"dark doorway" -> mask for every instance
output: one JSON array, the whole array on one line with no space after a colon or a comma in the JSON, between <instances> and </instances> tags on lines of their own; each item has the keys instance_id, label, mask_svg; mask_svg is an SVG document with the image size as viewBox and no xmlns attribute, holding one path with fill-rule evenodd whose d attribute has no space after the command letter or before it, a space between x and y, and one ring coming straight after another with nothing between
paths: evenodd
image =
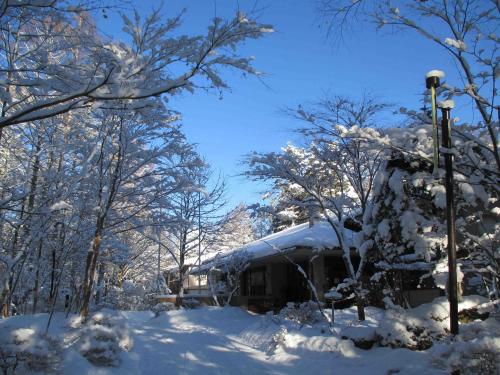
<instances>
[{"instance_id":1,"label":"dark doorway","mask_svg":"<svg viewBox=\"0 0 500 375\"><path fill-rule=\"evenodd\" d=\"M310 293L307 281L304 276L297 268L297 266L291 264L287 264L287 277L286 302L301 302L306 301L310 299ZM304 271L307 275L308 273L309 263L306 261L302 262L296 262Z\"/></svg>"},{"instance_id":2,"label":"dark doorway","mask_svg":"<svg viewBox=\"0 0 500 375\"><path fill-rule=\"evenodd\" d=\"M325 264L325 283L324 287L326 291L342 282L344 279L348 277L348 273L345 266L343 259L339 256L325 256L324 260ZM359 264L359 260L355 258L353 261L353 265L357 270L357 265Z\"/></svg>"}]
</instances>

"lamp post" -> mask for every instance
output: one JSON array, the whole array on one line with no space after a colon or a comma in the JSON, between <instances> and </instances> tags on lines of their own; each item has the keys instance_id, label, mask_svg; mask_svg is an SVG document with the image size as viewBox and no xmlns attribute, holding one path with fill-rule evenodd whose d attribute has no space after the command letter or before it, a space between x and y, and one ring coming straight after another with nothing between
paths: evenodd
<instances>
[{"instance_id":1,"label":"lamp post","mask_svg":"<svg viewBox=\"0 0 500 375\"><path fill-rule=\"evenodd\" d=\"M436 90L440 85L440 78L444 78L444 72L437 70L432 70L426 74L426 88L431 90L431 112L432 116L433 136L433 172L435 175L438 173L439 163L439 142L438 135L437 112Z\"/></svg>"},{"instance_id":2,"label":"lamp post","mask_svg":"<svg viewBox=\"0 0 500 375\"><path fill-rule=\"evenodd\" d=\"M454 105L452 99L439 103L442 114L441 127L442 125L442 146L445 150L444 154L445 166L446 211L447 215L448 251L448 295L450 311L450 332L454 335L459 334L458 315L458 299L457 276L456 241L455 214L453 183L453 156L451 152L452 143L451 140L451 125L450 112Z\"/></svg>"},{"instance_id":3,"label":"lamp post","mask_svg":"<svg viewBox=\"0 0 500 375\"><path fill-rule=\"evenodd\" d=\"M157 271L157 293L161 295L161 258L160 260L161 254L161 232L159 228L158 231L158 242Z\"/></svg>"},{"instance_id":4,"label":"lamp post","mask_svg":"<svg viewBox=\"0 0 500 375\"><path fill-rule=\"evenodd\" d=\"M201 274L199 269L201 266L201 193L202 192L198 191L198 294L201 294ZM200 184L201 186L201 182L200 180Z\"/></svg>"}]
</instances>

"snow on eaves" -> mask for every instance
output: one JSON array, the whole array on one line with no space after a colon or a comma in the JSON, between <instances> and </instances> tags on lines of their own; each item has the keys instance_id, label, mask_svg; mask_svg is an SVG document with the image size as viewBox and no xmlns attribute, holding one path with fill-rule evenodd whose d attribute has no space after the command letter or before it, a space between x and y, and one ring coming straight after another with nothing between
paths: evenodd
<instances>
[{"instance_id":1,"label":"snow on eaves","mask_svg":"<svg viewBox=\"0 0 500 375\"><path fill-rule=\"evenodd\" d=\"M184 265L190 267L199 265L198 264L200 259L201 259L201 263L203 263L208 260L213 258L215 253L211 252L209 253L203 253L199 256L196 254L188 257L184 259ZM177 263L175 263L170 265L165 268L166 271L178 271L179 267Z\"/></svg>"},{"instance_id":2,"label":"snow on eaves","mask_svg":"<svg viewBox=\"0 0 500 375\"><path fill-rule=\"evenodd\" d=\"M329 223L325 221L320 221L311 226L307 223L301 224L270 235L237 248L221 256L211 258L202 263L200 270L203 271L222 263L226 259L237 252L244 251L248 254L251 260L254 260L277 254L281 251L284 251L299 247L307 247L318 251L326 249L333 249L339 247L339 242L337 236ZM344 239L348 241L348 246L352 247L354 233L346 229Z\"/></svg>"}]
</instances>

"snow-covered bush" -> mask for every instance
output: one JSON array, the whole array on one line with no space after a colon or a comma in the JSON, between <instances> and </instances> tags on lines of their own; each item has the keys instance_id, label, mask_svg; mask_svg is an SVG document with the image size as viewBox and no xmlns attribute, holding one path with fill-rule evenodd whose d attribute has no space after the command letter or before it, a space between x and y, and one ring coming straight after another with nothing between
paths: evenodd
<instances>
[{"instance_id":1,"label":"snow-covered bush","mask_svg":"<svg viewBox=\"0 0 500 375\"><path fill-rule=\"evenodd\" d=\"M374 344L378 342L379 336L376 335L376 328L365 325L361 325L357 326L353 325L345 328L341 331L341 335L342 339L349 339L353 342L356 347L363 349L371 349Z\"/></svg>"},{"instance_id":2,"label":"snow-covered bush","mask_svg":"<svg viewBox=\"0 0 500 375\"><path fill-rule=\"evenodd\" d=\"M194 298L183 298L182 301L182 307L188 308L190 309L195 308L200 306L200 301Z\"/></svg>"},{"instance_id":3,"label":"snow-covered bush","mask_svg":"<svg viewBox=\"0 0 500 375\"><path fill-rule=\"evenodd\" d=\"M155 315L155 317L157 317L163 312L170 311L176 309L175 304L171 302L162 302L158 303L151 308L151 310Z\"/></svg>"},{"instance_id":4,"label":"snow-covered bush","mask_svg":"<svg viewBox=\"0 0 500 375\"><path fill-rule=\"evenodd\" d=\"M348 339L352 341L354 345L362 349L370 349L374 346L390 347L395 348L406 348L412 350L426 350L433 346L435 342L445 342L449 336L448 332L449 322L448 303L446 298L440 298L429 304L425 304L413 309L404 309L399 306L395 306L387 310L379 310L383 313L375 319L378 324L363 324L359 322L342 328L339 333L342 339Z\"/></svg>"},{"instance_id":5,"label":"snow-covered bush","mask_svg":"<svg viewBox=\"0 0 500 375\"><path fill-rule=\"evenodd\" d=\"M117 317L106 311L95 313L81 329L81 333L79 341L79 351L88 361L97 366L118 366L120 362L120 352L124 350L130 350L132 346L132 341L129 335L128 327L118 321Z\"/></svg>"},{"instance_id":6,"label":"snow-covered bush","mask_svg":"<svg viewBox=\"0 0 500 375\"><path fill-rule=\"evenodd\" d=\"M394 306L384 311L382 316L377 319L378 323L376 326L368 325L355 325L342 329L341 334L342 338L352 340L356 346L365 349L370 348L374 345L381 346L389 346L395 348L407 348L413 350L424 350L428 349L438 342L444 345L449 337L449 303L445 297L435 299L432 303L424 304L412 309L404 309L398 306ZM469 341L489 335L493 337L500 337L500 329L493 312L488 311L494 311L493 303L483 304L487 299L480 296L466 296L459 306L460 314L473 309L484 314L486 308L491 317L484 321L478 320L468 324L460 324L460 340Z\"/></svg>"},{"instance_id":7,"label":"snow-covered bush","mask_svg":"<svg viewBox=\"0 0 500 375\"><path fill-rule=\"evenodd\" d=\"M446 336L444 320L442 321L427 318L410 316L404 311L389 310L386 314L384 321L382 321L380 326L376 330L378 341L381 346L390 346L394 348L398 348L403 347L414 350L424 350L430 348L435 340L440 339Z\"/></svg>"},{"instance_id":8,"label":"snow-covered bush","mask_svg":"<svg viewBox=\"0 0 500 375\"><path fill-rule=\"evenodd\" d=\"M394 348L400 348L402 347L414 350L424 350L430 348L436 340L440 340L448 336L449 320L448 300L444 297L435 299L432 303L424 304L416 308L407 310L399 308L395 308L387 310L384 317L376 331L378 338L379 344L383 346L390 346Z\"/></svg>"},{"instance_id":9,"label":"snow-covered bush","mask_svg":"<svg viewBox=\"0 0 500 375\"><path fill-rule=\"evenodd\" d=\"M459 313L459 321L462 323L466 323L473 322L479 320L485 320L489 318L495 318L500 321L500 300L490 301L482 296L477 296L472 306L469 306L470 303L462 303L463 308ZM468 296L466 302L469 302L474 296Z\"/></svg>"},{"instance_id":10,"label":"snow-covered bush","mask_svg":"<svg viewBox=\"0 0 500 375\"><path fill-rule=\"evenodd\" d=\"M479 337L470 341L459 341L453 342L449 345L435 357L434 361L437 366L443 368L449 373L456 371L464 375L474 375L478 374L485 375L496 375L500 373L500 338L488 336L486 337Z\"/></svg>"},{"instance_id":11,"label":"snow-covered bush","mask_svg":"<svg viewBox=\"0 0 500 375\"><path fill-rule=\"evenodd\" d=\"M271 355L275 354L276 350L281 347L283 349L286 345L286 337L288 333L287 327L281 326L277 332L272 336L268 346L267 349L267 355Z\"/></svg>"},{"instance_id":12,"label":"snow-covered bush","mask_svg":"<svg viewBox=\"0 0 500 375\"><path fill-rule=\"evenodd\" d=\"M318 304L313 301L308 301L301 303L297 303L289 302L280 312L278 317L291 321L300 325L311 325L315 323L319 322L323 320L321 313L318 308Z\"/></svg>"},{"instance_id":13,"label":"snow-covered bush","mask_svg":"<svg viewBox=\"0 0 500 375\"><path fill-rule=\"evenodd\" d=\"M3 332L0 336L0 368L4 374L22 374L30 372L49 372L56 371L61 361L60 343L56 339L45 336L34 329L30 328L21 328L7 332Z\"/></svg>"}]
</instances>

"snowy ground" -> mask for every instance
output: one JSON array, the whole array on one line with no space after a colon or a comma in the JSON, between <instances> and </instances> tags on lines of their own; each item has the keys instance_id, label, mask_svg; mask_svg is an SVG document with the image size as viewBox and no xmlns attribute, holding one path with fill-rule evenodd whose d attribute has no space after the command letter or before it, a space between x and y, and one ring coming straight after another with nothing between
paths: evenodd
<instances>
[{"instance_id":1,"label":"snowy ground","mask_svg":"<svg viewBox=\"0 0 500 375\"><path fill-rule=\"evenodd\" d=\"M323 323L303 326L277 317L255 315L237 308L223 308L207 307L189 310L184 309L166 312L155 318L152 312L105 312L113 317L130 336L128 351L120 351L118 355L120 359L117 367L95 367L80 354L78 337L81 330L75 317L67 319L61 314L56 314L49 335L58 337L62 342L60 351L63 362L59 364L59 371L65 374L239 374L421 374L442 374L449 373L439 362L439 357L446 349L445 344L435 344L431 349L424 351L378 347L367 350L357 349L350 340L341 339L344 332L351 330L354 335L359 331L371 332L380 325L383 314L380 310L367 309L368 320L362 325L357 325L354 308L337 312L333 335ZM48 318L44 313L33 316L19 316L0 321L0 337L6 337L21 328L33 332L42 331Z\"/></svg>"}]
</instances>

